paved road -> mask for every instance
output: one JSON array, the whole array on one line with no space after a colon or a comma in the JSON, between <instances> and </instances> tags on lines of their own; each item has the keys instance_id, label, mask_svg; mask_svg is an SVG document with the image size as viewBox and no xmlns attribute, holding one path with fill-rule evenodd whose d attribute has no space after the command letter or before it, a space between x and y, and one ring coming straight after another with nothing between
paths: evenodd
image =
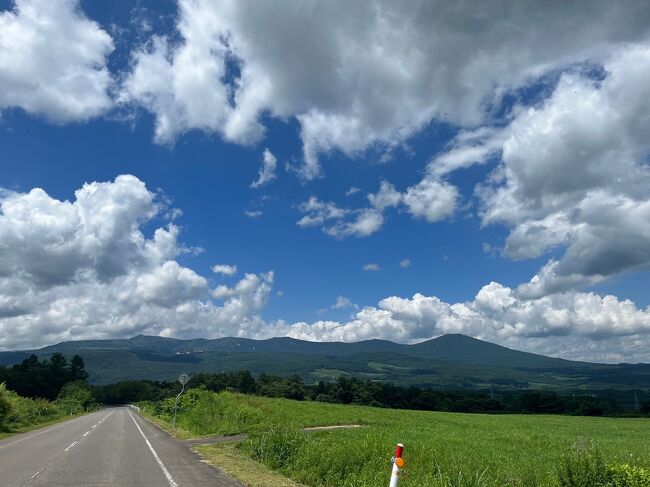
<instances>
[{"instance_id":1,"label":"paved road","mask_svg":"<svg viewBox=\"0 0 650 487\"><path fill-rule=\"evenodd\" d=\"M184 444L174 439L127 408L113 408L102 410L88 415L24 434L17 435L0 441L0 483L2 487L25 486L46 486L50 487L95 486L130 487L140 486L183 487L242 487L238 483L224 476L211 467L205 464Z\"/></svg>"}]
</instances>

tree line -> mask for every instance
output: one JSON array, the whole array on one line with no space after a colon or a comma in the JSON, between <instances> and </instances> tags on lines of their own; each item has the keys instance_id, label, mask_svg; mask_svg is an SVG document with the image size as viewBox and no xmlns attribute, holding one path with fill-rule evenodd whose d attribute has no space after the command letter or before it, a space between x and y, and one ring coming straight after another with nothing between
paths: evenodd
<instances>
[{"instance_id":1,"label":"tree line","mask_svg":"<svg viewBox=\"0 0 650 487\"><path fill-rule=\"evenodd\" d=\"M0 367L0 431L4 432L39 424L92 410L98 406L95 397L86 382L87 376L83 360L78 356L74 356L69 363L62 354L58 353L47 359L40 360L34 355L11 367Z\"/></svg>"},{"instance_id":2,"label":"tree line","mask_svg":"<svg viewBox=\"0 0 650 487\"><path fill-rule=\"evenodd\" d=\"M386 408L460 412L497 412L588 415L597 416L640 412L650 415L650 401L640 402L635 410L611 397L604 397L591 394L560 394L553 392L528 390L490 393L478 391L459 390L451 391L399 386L342 376L331 382L320 381L313 384L305 384L300 376L282 377L263 373L256 377L248 371L199 373L191 377L187 387L203 387L215 393L226 390L269 397L382 407ZM174 381L125 381L107 385L88 387L83 359L76 354L69 362L60 352L48 358L40 360L34 355L11 367L0 367L0 384L5 383L7 389L23 397L57 400L67 397L86 406L94 403L125 404L142 401L158 401L177 394L181 385Z\"/></svg>"},{"instance_id":3,"label":"tree line","mask_svg":"<svg viewBox=\"0 0 650 487\"><path fill-rule=\"evenodd\" d=\"M52 400L56 399L65 384L77 381L85 381L88 377L83 359L78 355L73 356L69 363L62 353L54 353L51 357L40 360L33 354L19 364L8 367L0 367L0 383L5 383L7 388L24 397L37 398Z\"/></svg>"},{"instance_id":4,"label":"tree line","mask_svg":"<svg viewBox=\"0 0 650 487\"><path fill-rule=\"evenodd\" d=\"M597 397L592 394L562 394L544 391L526 391L490 393L463 390L447 391L398 386L342 376L331 382L320 381L314 384L305 384L300 376L283 377L265 374L255 377L248 371L216 373L199 373L191 377L186 388L203 387L215 393L226 390L269 397L278 397L297 400L308 400L344 404L353 404L398 409L408 409L455 412L500 413L570 414L596 416L632 413L612 398ZM157 401L178 394L181 385L176 382L128 381L108 385L91 387L99 403L122 404L141 401ZM641 403L641 413L650 414L650 401Z\"/></svg>"}]
</instances>

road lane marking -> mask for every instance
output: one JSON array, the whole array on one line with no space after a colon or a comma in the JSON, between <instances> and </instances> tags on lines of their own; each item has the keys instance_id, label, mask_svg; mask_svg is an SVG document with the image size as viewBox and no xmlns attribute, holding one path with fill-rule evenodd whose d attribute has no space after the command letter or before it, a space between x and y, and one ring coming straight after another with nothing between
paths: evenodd
<instances>
[{"instance_id":1,"label":"road lane marking","mask_svg":"<svg viewBox=\"0 0 650 487\"><path fill-rule=\"evenodd\" d=\"M86 418L86 416L82 416L82 417L64 422L55 426L45 428L41 431L25 434L28 435L9 443L3 444L5 445L0 445L0 449L8 447L13 446L24 441L49 432L55 430Z\"/></svg>"},{"instance_id":2,"label":"road lane marking","mask_svg":"<svg viewBox=\"0 0 650 487\"><path fill-rule=\"evenodd\" d=\"M33 480L46 469L45 468L44 466L42 469L38 471L33 475L30 477L30 481Z\"/></svg>"},{"instance_id":3,"label":"road lane marking","mask_svg":"<svg viewBox=\"0 0 650 487\"><path fill-rule=\"evenodd\" d=\"M99 424L110 416L114 411L111 411L105 418L95 425L89 430L82 435L83 436L78 439L80 440L75 441L68 446L65 450L66 453L77 444L82 440L82 438L87 436L92 430L92 428L94 428Z\"/></svg>"},{"instance_id":4,"label":"road lane marking","mask_svg":"<svg viewBox=\"0 0 650 487\"><path fill-rule=\"evenodd\" d=\"M67 452L77 444L78 444L78 441L75 441L69 445L65 450L65 452Z\"/></svg>"},{"instance_id":5,"label":"road lane marking","mask_svg":"<svg viewBox=\"0 0 650 487\"><path fill-rule=\"evenodd\" d=\"M178 487L178 486L156 452L148 439L129 410L127 410L128 413L138 429L140 433L144 439L151 452L166 478L170 486L171 487Z\"/></svg>"},{"instance_id":6,"label":"road lane marking","mask_svg":"<svg viewBox=\"0 0 650 487\"><path fill-rule=\"evenodd\" d=\"M92 429L96 428L98 425L96 424L92 426Z\"/></svg>"}]
</instances>

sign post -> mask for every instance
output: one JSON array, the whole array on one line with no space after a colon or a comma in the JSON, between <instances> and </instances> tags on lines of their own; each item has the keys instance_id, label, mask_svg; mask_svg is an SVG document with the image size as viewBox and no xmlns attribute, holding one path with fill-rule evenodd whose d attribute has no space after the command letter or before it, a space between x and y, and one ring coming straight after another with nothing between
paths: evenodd
<instances>
[{"instance_id":1,"label":"sign post","mask_svg":"<svg viewBox=\"0 0 650 487\"><path fill-rule=\"evenodd\" d=\"M184 391L185 384L189 381L189 377L186 373L182 373L178 378L178 382L180 382L182 386L182 390L181 391L176 397L174 412L173 420L173 424L172 425L174 430L176 427L176 417L177 413L178 403L180 397Z\"/></svg>"},{"instance_id":2,"label":"sign post","mask_svg":"<svg viewBox=\"0 0 650 487\"><path fill-rule=\"evenodd\" d=\"M391 460L392 464L392 469L390 482L389 487L397 487L401 468L405 465L402 456L404 445L401 443L397 443L395 455Z\"/></svg>"}]
</instances>

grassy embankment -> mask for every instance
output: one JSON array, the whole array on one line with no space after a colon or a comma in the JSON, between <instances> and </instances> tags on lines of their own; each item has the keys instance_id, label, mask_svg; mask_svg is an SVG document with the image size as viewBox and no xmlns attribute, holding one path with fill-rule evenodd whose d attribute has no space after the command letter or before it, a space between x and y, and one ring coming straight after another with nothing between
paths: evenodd
<instances>
[{"instance_id":1,"label":"grassy embankment","mask_svg":"<svg viewBox=\"0 0 650 487\"><path fill-rule=\"evenodd\" d=\"M50 401L42 399L31 399L20 396L6 388L4 384L0 384L0 439L19 433L25 432L80 415L86 413L81 404L73 400L64 400Z\"/></svg>"},{"instance_id":2,"label":"grassy embankment","mask_svg":"<svg viewBox=\"0 0 650 487\"><path fill-rule=\"evenodd\" d=\"M650 468L650 422L646 419L625 419L527 415L490 415L405 411L255 397L229 393L216 394L191 390L183 399L178 416L178 426L193 435L251 433L251 437L234 448L231 444L201 447L202 454L224 462L243 454L304 485L323 487L373 487L387 483L390 457L396 442L404 442L407 463L400 486L581 486L644 487L650 485L646 471L628 469L616 475L627 483L598 484L590 475L598 469L600 478L613 478L608 465L628 465L641 468ZM365 424L368 428L314 433L300 432L301 427L334 424ZM145 406L147 412L165 420L171 419L173 399ZM595 450L571 453L575 444L592 446ZM249 485L271 485L257 481L251 480ZM569 483L559 483L571 476L576 477ZM238 459L236 468L247 469ZM224 469L237 475L231 467Z\"/></svg>"}]
</instances>

